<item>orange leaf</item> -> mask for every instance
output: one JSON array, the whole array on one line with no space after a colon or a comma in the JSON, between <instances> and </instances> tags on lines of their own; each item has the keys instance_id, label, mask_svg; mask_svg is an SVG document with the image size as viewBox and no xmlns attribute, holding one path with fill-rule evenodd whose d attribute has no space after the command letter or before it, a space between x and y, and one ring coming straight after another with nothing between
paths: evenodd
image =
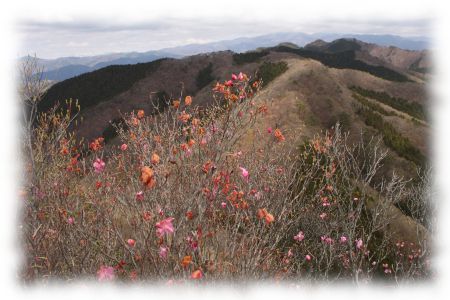
<instances>
[{"instance_id":1,"label":"orange leaf","mask_svg":"<svg viewBox=\"0 0 450 300\"><path fill-rule=\"evenodd\" d=\"M201 270L197 270L195 271L191 274L191 278L194 279L201 279L203 276L203 274Z\"/></svg>"},{"instance_id":2,"label":"orange leaf","mask_svg":"<svg viewBox=\"0 0 450 300\"><path fill-rule=\"evenodd\" d=\"M190 256L184 256L181 262L181 264L183 267L187 267L192 261L192 257Z\"/></svg>"},{"instance_id":3,"label":"orange leaf","mask_svg":"<svg viewBox=\"0 0 450 300\"><path fill-rule=\"evenodd\" d=\"M155 153L153 153L151 157L151 163L155 165L159 163L160 161L160 157Z\"/></svg>"},{"instance_id":4,"label":"orange leaf","mask_svg":"<svg viewBox=\"0 0 450 300\"><path fill-rule=\"evenodd\" d=\"M138 110L137 114L137 118L140 119L142 119L144 116L145 115L144 110Z\"/></svg>"},{"instance_id":5,"label":"orange leaf","mask_svg":"<svg viewBox=\"0 0 450 300\"><path fill-rule=\"evenodd\" d=\"M192 97L190 96L186 96L185 99L185 104L186 106L190 106L192 103Z\"/></svg>"},{"instance_id":6,"label":"orange leaf","mask_svg":"<svg viewBox=\"0 0 450 300\"><path fill-rule=\"evenodd\" d=\"M143 184L150 188L154 187L156 183L156 181L154 177L154 173L152 169L150 167L144 166L141 170L141 174L140 178Z\"/></svg>"},{"instance_id":7,"label":"orange leaf","mask_svg":"<svg viewBox=\"0 0 450 300\"><path fill-rule=\"evenodd\" d=\"M268 213L267 213L265 217L266 224L269 224L273 222L274 220L274 216L272 214Z\"/></svg>"}]
</instances>

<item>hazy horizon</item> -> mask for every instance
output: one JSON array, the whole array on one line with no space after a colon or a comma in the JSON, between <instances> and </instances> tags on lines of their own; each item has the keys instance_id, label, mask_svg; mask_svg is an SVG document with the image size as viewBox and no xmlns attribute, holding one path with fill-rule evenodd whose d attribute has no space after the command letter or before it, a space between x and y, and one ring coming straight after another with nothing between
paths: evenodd
<instances>
[{"instance_id":1,"label":"hazy horizon","mask_svg":"<svg viewBox=\"0 0 450 300\"><path fill-rule=\"evenodd\" d=\"M80 20L50 21L28 20L16 24L20 43L18 57L30 55L35 55L40 58L49 59L64 57L79 57L128 52L144 52L194 44L203 44L220 41L261 36L274 33L339 34L345 35L350 34L393 35L413 39L429 39L430 20L426 18L403 20L346 20L328 19L306 23L286 20L268 23L260 20L234 22L232 28L222 19L213 20L205 19L192 20L177 18L164 18L151 21L131 22L116 22L88 19ZM239 31L233 30L237 26Z\"/></svg>"}]
</instances>

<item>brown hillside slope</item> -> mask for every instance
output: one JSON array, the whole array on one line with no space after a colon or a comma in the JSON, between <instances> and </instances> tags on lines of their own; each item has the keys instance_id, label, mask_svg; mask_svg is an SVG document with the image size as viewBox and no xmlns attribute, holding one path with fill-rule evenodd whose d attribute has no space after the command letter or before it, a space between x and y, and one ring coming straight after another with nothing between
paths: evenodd
<instances>
[{"instance_id":1,"label":"brown hillside slope","mask_svg":"<svg viewBox=\"0 0 450 300\"><path fill-rule=\"evenodd\" d=\"M263 148L262 144L258 144L256 131L263 132L269 127L282 129L287 141L285 147L291 148L286 151L294 151L300 144L309 139L322 130L326 129L328 124L334 115L347 111L351 114L353 100L351 96L351 91L347 89L348 85L357 83L362 84L366 80L365 87L380 87L383 83L373 76L365 74L351 74L359 71L329 69L314 60L298 59L287 59L289 69L263 89L255 99L255 105L266 104L269 108L268 114L257 122L252 130L248 132L236 146L236 150L250 151L249 146L256 143L256 148ZM377 203L385 203L390 222L388 227L393 241L402 239L417 244L426 241L427 245L431 245L431 238L427 229L413 219L405 215L391 203L387 203L381 195L370 186L361 186L361 189L377 200L366 204L370 210L375 209ZM392 153L394 163L386 167L383 173L387 174L396 169L397 174L403 169L403 175L407 176L414 168L410 163ZM349 129L351 134L356 140L361 130L372 130L352 114L352 120ZM416 134L425 148L428 132L422 131ZM409 121L399 118L398 123L410 129L413 125ZM402 88L408 93L420 87L408 84ZM358 78L362 81L352 81L351 78ZM426 101L417 97L418 101ZM387 81L385 85L391 85Z\"/></svg>"},{"instance_id":2,"label":"brown hillside slope","mask_svg":"<svg viewBox=\"0 0 450 300\"><path fill-rule=\"evenodd\" d=\"M285 60L288 64L289 69L260 92L257 98L267 103L270 112L264 123L258 126L261 130L270 127L278 127L282 128L295 139L294 145L306 138L311 138L322 130L330 128L344 113L348 118L347 129L356 139L362 129L371 131L355 113L354 106L356 102L353 98L348 86L356 85L368 89L385 92L421 103L426 103L424 86L417 83L395 83L378 78L366 73L353 70L331 69L316 61L307 59L290 58ZM407 137L424 153L428 153L428 145L429 127L415 124L407 117L403 118L394 116L385 117L385 120L393 124L401 134ZM408 162L404 162L405 167ZM398 158L399 161L405 160Z\"/></svg>"}]
</instances>

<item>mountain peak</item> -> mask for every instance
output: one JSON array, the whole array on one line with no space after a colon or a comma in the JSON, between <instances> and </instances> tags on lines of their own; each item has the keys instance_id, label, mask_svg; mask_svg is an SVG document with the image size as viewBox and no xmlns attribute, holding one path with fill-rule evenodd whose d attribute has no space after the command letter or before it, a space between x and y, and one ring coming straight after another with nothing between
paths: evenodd
<instances>
[{"instance_id":1,"label":"mountain peak","mask_svg":"<svg viewBox=\"0 0 450 300\"><path fill-rule=\"evenodd\" d=\"M299 49L300 47L294 43L290 42L284 42L277 45L279 46L277 47L282 46L295 49Z\"/></svg>"},{"instance_id":2,"label":"mountain peak","mask_svg":"<svg viewBox=\"0 0 450 300\"><path fill-rule=\"evenodd\" d=\"M328 44L328 43L321 39L318 39L304 46L305 49L319 49L327 46Z\"/></svg>"}]
</instances>

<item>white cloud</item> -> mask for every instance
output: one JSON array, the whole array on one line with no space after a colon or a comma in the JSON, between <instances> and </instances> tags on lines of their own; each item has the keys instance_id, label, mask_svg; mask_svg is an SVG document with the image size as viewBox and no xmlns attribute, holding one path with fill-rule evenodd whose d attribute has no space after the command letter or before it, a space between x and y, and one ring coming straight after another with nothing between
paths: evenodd
<instances>
[{"instance_id":1,"label":"white cloud","mask_svg":"<svg viewBox=\"0 0 450 300\"><path fill-rule=\"evenodd\" d=\"M20 55L35 53L39 56L47 58L78 55L78 56L116 52L145 51L181 45L188 41L199 42L206 42L278 32L297 31L309 33L322 32L345 33L367 33L408 35L427 35L433 14L429 4L418 1L408 1L408 10L400 8L398 3L394 1L388 5L380 5L380 1L367 2L362 5L346 0L337 2L318 0L314 1L314 5L305 5L300 1L258 1L226 2L180 1L164 0L155 5L138 1L125 5L110 1L105 9L105 3L94 1L87 6L77 5L69 10L56 6L45 7L44 11L41 6L31 3L21 13L16 25L20 46L19 51ZM80 44L89 43L87 47L72 47L69 42Z\"/></svg>"},{"instance_id":2,"label":"white cloud","mask_svg":"<svg viewBox=\"0 0 450 300\"><path fill-rule=\"evenodd\" d=\"M246 36L253 36L276 32L299 31L309 33L323 32L338 33L365 33L409 35L426 35L428 31L430 20L425 18L411 20L371 19L352 19L334 18L315 20L310 22L268 18L268 20L257 18L251 21L245 18L231 21L225 17L215 19L205 18L194 19L179 17L159 18L148 21L122 22L115 22L103 19L93 19L40 21L32 20L24 21L17 26L22 41L21 54L35 53L41 57L47 58L63 56L78 56L116 52L145 51L181 45L188 43L202 43Z\"/></svg>"}]
</instances>

